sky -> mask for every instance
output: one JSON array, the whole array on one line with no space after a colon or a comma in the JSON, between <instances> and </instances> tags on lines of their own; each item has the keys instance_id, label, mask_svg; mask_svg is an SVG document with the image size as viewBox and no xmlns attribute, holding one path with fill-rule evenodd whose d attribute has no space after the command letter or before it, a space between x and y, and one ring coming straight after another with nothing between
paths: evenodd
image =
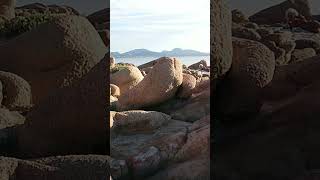
<instances>
[{"instance_id":1,"label":"sky","mask_svg":"<svg viewBox=\"0 0 320 180\"><path fill-rule=\"evenodd\" d=\"M206 52L210 51L210 0L111 0L110 5L111 9L110 26L110 37L111 51L126 52L134 49L138 49L142 48L159 52L163 50L171 50L174 48L191 49Z\"/></svg>"}]
</instances>

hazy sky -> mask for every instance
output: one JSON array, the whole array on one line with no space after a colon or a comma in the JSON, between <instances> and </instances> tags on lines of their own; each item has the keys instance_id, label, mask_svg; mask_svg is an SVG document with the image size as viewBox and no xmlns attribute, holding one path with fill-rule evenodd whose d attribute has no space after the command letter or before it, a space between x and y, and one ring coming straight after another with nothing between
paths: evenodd
<instances>
[{"instance_id":1,"label":"hazy sky","mask_svg":"<svg viewBox=\"0 0 320 180\"><path fill-rule=\"evenodd\" d=\"M210 48L210 11L209 0L111 0L110 4L111 10L110 24L111 28L111 51L125 52L134 49L143 48L155 51L170 50L174 48L192 49L205 52L209 52Z\"/></svg>"},{"instance_id":2,"label":"hazy sky","mask_svg":"<svg viewBox=\"0 0 320 180\"><path fill-rule=\"evenodd\" d=\"M90 14L97 11L105 8L110 5L109 4L108 2L111 0L16 0L17 4L17 6L21 6L27 4L36 3L34 2L50 5L48 4L66 5L70 6L74 8L81 13Z\"/></svg>"}]
</instances>

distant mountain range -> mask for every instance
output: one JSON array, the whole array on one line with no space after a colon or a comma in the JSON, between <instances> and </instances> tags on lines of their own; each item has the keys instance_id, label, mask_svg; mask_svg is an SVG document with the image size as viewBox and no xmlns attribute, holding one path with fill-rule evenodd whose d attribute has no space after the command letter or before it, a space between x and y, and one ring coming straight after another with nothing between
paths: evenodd
<instances>
[{"instance_id":1,"label":"distant mountain range","mask_svg":"<svg viewBox=\"0 0 320 180\"><path fill-rule=\"evenodd\" d=\"M111 56L115 57L116 58L124 58L141 57L157 57L168 56L170 57L175 56L173 57L182 56L207 56L210 54L193 50L186 50L178 48L174 48L176 49L169 51L156 52L145 49L136 49L123 53L115 52L111 52Z\"/></svg>"}]
</instances>

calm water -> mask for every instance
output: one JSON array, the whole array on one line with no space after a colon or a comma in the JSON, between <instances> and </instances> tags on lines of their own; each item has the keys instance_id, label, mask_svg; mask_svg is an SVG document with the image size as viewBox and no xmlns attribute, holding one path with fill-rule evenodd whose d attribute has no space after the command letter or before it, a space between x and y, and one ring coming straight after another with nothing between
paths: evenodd
<instances>
[{"instance_id":1,"label":"calm water","mask_svg":"<svg viewBox=\"0 0 320 180\"><path fill-rule=\"evenodd\" d=\"M131 63L137 66L138 66L156 59L160 57L137 57L135 58L116 58L116 63L121 63L119 62L127 63ZM187 56L183 57L175 57L182 61L182 63L188 66L195 63L200 61L201 60L206 60L208 65L210 65L210 56Z\"/></svg>"}]
</instances>

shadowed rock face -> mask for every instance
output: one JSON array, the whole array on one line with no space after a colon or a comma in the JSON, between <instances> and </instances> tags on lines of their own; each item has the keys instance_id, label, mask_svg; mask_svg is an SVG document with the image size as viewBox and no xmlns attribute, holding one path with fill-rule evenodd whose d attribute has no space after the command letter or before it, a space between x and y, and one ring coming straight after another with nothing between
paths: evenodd
<instances>
[{"instance_id":1,"label":"shadowed rock face","mask_svg":"<svg viewBox=\"0 0 320 180\"><path fill-rule=\"evenodd\" d=\"M110 18L109 13L110 15L110 9L108 8L104 8L106 9L103 9L99 11L93 13L87 16L87 18L88 18L90 22L97 23L103 23L110 22Z\"/></svg>"},{"instance_id":2,"label":"shadowed rock face","mask_svg":"<svg viewBox=\"0 0 320 180\"><path fill-rule=\"evenodd\" d=\"M4 157L0 157L1 180L8 180L14 178L18 180L44 180L42 179L51 180L60 180L75 179L80 180L101 179L105 179L109 178L109 172L108 163L113 160L109 156L93 155L71 155L65 156L50 157L38 159L30 160L24 160Z\"/></svg>"},{"instance_id":3,"label":"shadowed rock face","mask_svg":"<svg viewBox=\"0 0 320 180\"><path fill-rule=\"evenodd\" d=\"M80 79L89 72L91 68L95 66L104 56L107 50L102 40L97 32L87 19L79 16L59 16L52 21L44 24L36 28L19 36L0 46L0 50L3 60L0 66L1 69L7 71L17 74L29 82L32 88L33 96L33 102L36 104L61 87L71 86L79 82Z\"/></svg>"},{"instance_id":4,"label":"shadowed rock face","mask_svg":"<svg viewBox=\"0 0 320 180\"><path fill-rule=\"evenodd\" d=\"M80 15L74 8L67 6L61 5L63 6L55 5L47 5L40 3L32 3L20 7L16 7L15 12L18 16L30 13L30 14L37 13L63 14L74 15Z\"/></svg>"},{"instance_id":5,"label":"shadowed rock face","mask_svg":"<svg viewBox=\"0 0 320 180\"><path fill-rule=\"evenodd\" d=\"M16 0L1 0L0 3L0 17L5 19L9 20L15 17L15 10Z\"/></svg>"},{"instance_id":6,"label":"shadowed rock face","mask_svg":"<svg viewBox=\"0 0 320 180\"><path fill-rule=\"evenodd\" d=\"M249 20L258 24L273 24L286 22L285 17L285 12L290 8L296 9L299 13L309 19L312 17L310 6L310 4L308 0L287 0L283 2L274 6L267 8L249 17Z\"/></svg>"},{"instance_id":7,"label":"shadowed rock face","mask_svg":"<svg viewBox=\"0 0 320 180\"><path fill-rule=\"evenodd\" d=\"M81 81L76 87L67 87L60 89L37 106L29 113L25 124L17 129L17 148L21 156L26 157L38 157L61 154L85 154L94 152L104 154L108 152L106 144L109 134L107 130L108 124L106 120L107 114L106 109L108 102L106 101L108 95L107 90L103 91L102 89L107 89L105 82L107 82L106 62L106 58L98 63Z\"/></svg>"},{"instance_id":8,"label":"shadowed rock face","mask_svg":"<svg viewBox=\"0 0 320 180\"><path fill-rule=\"evenodd\" d=\"M24 108L28 108L31 106L32 102L31 88L30 86L25 80L18 76L12 73L0 71L0 81L2 82L3 88L3 92L4 98L2 104L7 108L11 110L23 110Z\"/></svg>"},{"instance_id":9,"label":"shadowed rock face","mask_svg":"<svg viewBox=\"0 0 320 180\"><path fill-rule=\"evenodd\" d=\"M215 0L210 2L210 12L211 20L210 24L211 30L210 36L211 48L211 57L210 57L212 64L214 72L213 71L214 78L222 77L225 73L229 71L232 63L232 38L231 40L232 34L231 29L232 21L231 12L224 0Z\"/></svg>"},{"instance_id":10,"label":"shadowed rock face","mask_svg":"<svg viewBox=\"0 0 320 180\"><path fill-rule=\"evenodd\" d=\"M237 38L233 38L233 63L232 68L226 79L225 78L217 90L217 97L215 101L217 114L225 116L232 116L240 118L246 118L259 112L261 105L260 95L263 87L270 83L273 77L275 68L275 60L273 52L261 43L249 40Z\"/></svg>"}]
</instances>

